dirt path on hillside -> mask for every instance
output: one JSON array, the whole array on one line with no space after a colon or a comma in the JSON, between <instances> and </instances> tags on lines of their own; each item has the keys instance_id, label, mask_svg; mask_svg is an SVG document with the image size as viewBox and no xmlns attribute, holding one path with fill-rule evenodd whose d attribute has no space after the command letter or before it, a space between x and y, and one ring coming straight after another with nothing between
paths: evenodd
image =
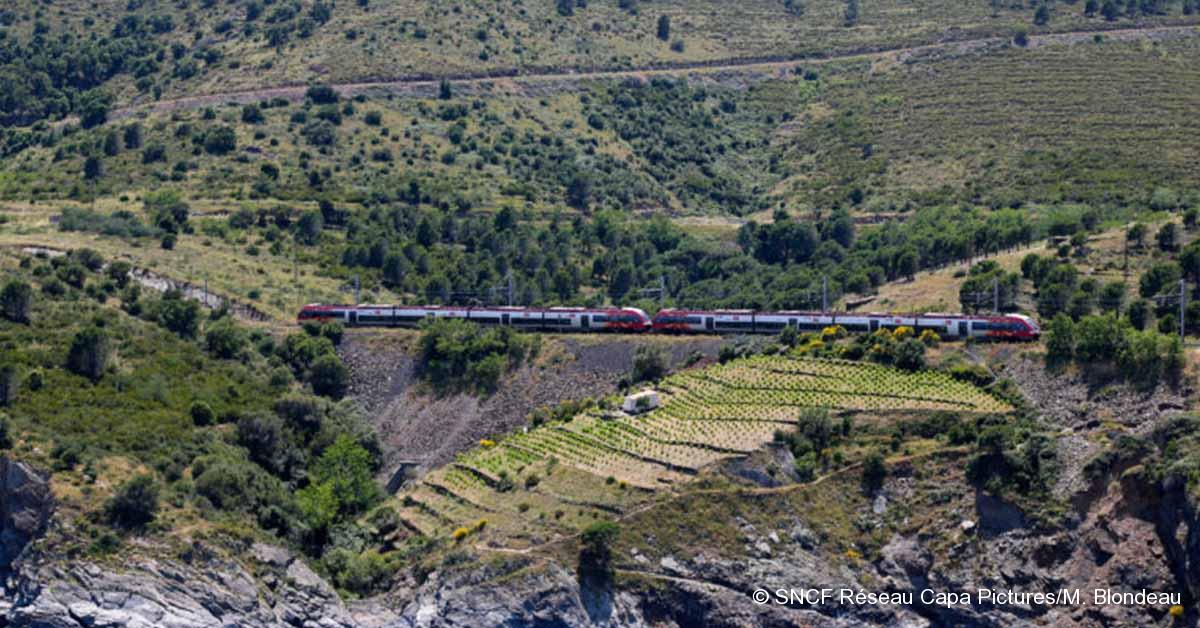
<instances>
[{"instance_id":1,"label":"dirt path on hillside","mask_svg":"<svg viewBox=\"0 0 1200 628\"><path fill-rule=\"evenodd\" d=\"M872 60L891 58L901 61L941 52L961 53L1009 45L1011 39L1003 37L987 37L889 49L862 49L828 55L802 55L772 58L761 57L729 61L665 64L633 69L589 71L563 70L524 74L515 71L446 77L460 93L468 95L509 92L519 95L537 95L573 88L584 81L635 78L643 80L661 76L678 76L718 78L725 74L774 76L791 70L797 63L816 64L859 59ZM307 84L292 84L259 89L192 96L133 105L115 109L109 113L109 120L120 120L140 113L191 109L228 103L246 104L276 97L298 102L306 96ZM1098 34L1115 41L1179 39L1200 34L1196 25L1142 28L1081 30L1028 36L1027 48L1088 42ZM436 97L442 77L417 76L375 81L353 82L332 85L343 97L372 93L419 97Z\"/></svg>"}]
</instances>

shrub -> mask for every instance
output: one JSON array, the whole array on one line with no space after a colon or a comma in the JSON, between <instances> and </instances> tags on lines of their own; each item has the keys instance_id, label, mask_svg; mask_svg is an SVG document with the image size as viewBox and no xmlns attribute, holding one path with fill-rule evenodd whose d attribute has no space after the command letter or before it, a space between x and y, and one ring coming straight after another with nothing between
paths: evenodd
<instances>
[{"instance_id":1,"label":"shrub","mask_svg":"<svg viewBox=\"0 0 1200 628\"><path fill-rule=\"evenodd\" d=\"M237 143L236 133L233 128L225 125L221 125L208 130L204 137L203 145L206 152L213 155L224 155L236 149Z\"/></svg>"},{"instance_id":2,"label":"shrub","mask_svg":"<svg viewBox=\"0 0 1200 628\"><path fill-rule=\"evenodd\" d=\"M32 300L32 290L28 283L14 278L8 282L0 293L0 310L8 320L19 323L28 323Z\"/></svg>"},{"instance_id":3,"label":"shrub","mask_svg":"<svg viewBox=\"0 0 1200 628\"><path fill-rule=\"evenodd\" d=\"M129 529L138 529L153 521L158 510L159 488L153 478L148 475L137 475L120 486L112 497L106 502L104 510L107 519L113 526Z\"/></svg>"},{"instance_id":4,"label":"shrub","mask_svg":"<svg viewBox=\"0 0 1200 628\"><path fill-rule=\"evenodd\" d=\"M922 331L919 337L919 340L928 347L935 347L939 345L941 340L940 336L931 329L927 329Z\"/></svg>"},{"instance_id":5,"label":"shrub","mask_svg":"<svg viewBox=\"0 0 1200 628\"><path fill-rule=\"evenodd\" d=\"M213 424L215 420L215 414L210 406L206 403L202 401L194 401L189 408L189 413L192 419L194 425L202 427Z\"/></svg>"},{"instance_id":6,"label":"shrub","mask_svg":"<svg viewBox=\"0 0 1200 628\"><path fill-rule=\"evenodd\" d=\"M339 400L345 394L349 381L349 371L336 354L328 353L317 359L312 365L309 375L309 380L316 394Z\"/></svg>"},{"instance_id":7,"label":"shrub","mask_svg":"<svg viewBox=\"0 0 1200 628\"><path fill-rule=\"evenodd\" d=\"M208 326L205 335L206 350L212 355L220 359L231 359L237 357L246 345L247 341L245 330L231 320L226 317Z\"/></svg>"},{"instance_id":8,"label":"shrub","mask_svg":"<svg viewBox=\"0 0 1200 628\"><path fill-rule=\"evenodd\" d=\"M664 377L667 371L667 361L665 353L661 347L654 345L642 345L635 350L631 377L633 382L656 381Z\"/></svg>"},{"instance_id":9,"label":"shrub","mask_svg":"<svg viewBox=\"0 0 1200 628\"><path fill-rule=\"evenodd\" d=\"M907 370L913 371L922 369L925 365L925 345L912 337L900 343L896 348L895 353L895 362L897 367Z\"/></svg>"}]
</instances>

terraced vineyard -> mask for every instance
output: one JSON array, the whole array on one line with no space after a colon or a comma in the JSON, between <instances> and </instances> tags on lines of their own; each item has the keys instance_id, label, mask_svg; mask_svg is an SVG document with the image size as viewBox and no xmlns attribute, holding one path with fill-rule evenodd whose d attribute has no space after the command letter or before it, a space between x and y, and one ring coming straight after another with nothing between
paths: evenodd
<instances>
[{"instance_id":1,"label":"terraced vineyard","mask_svg":"<svg viewBox=\"0 0 1200 628\"><path fill-rule=\"evenodd\" d=\"M523 538L528 544L570 532L598 516L628 511L696 475L700 469L723 459L749 454L772 440L776 430L793 425L802 407L875 414L944 410L965 413L1007 413L1012 407L978 388L937 371L908 372L885 366L856 362L772 356L757 357L670 376L659 385L663 406L639 416L588 411L568 421L530 429L459 456L452 465L433 471L402 495L400 513L408 529L430 536L449 535L460 529L478 530L483 520L488 530L502 529L509 541ZM576 495L570 502L560 495Z\"/></svg>"}]
</instances>

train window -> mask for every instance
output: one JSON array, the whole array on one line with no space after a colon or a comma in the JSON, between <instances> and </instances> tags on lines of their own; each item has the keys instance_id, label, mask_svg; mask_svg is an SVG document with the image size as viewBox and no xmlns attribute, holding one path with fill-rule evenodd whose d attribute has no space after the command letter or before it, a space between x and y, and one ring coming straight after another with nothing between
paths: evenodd
<instances>
[{"instance_id":1,"label":"train window","mask_svg":"<svg viewBox=\"0 0 1200 628\"><path fill-rule=\"evenodd\" d=\"M986 322L975 322L973 325L973 329L976 331L984 331L992 329L991 324Z\"/></svg>"},{"instance_id":2,"label":"train window","mask_svg":"<svg viewBox=\"0 0 1200 628\"><path fill-rule=\"evenodd\" d=\"M610 318L606 315L593 315L592 318L593 323L598 323L607 322Z\"/></svg>"}]
</instances>

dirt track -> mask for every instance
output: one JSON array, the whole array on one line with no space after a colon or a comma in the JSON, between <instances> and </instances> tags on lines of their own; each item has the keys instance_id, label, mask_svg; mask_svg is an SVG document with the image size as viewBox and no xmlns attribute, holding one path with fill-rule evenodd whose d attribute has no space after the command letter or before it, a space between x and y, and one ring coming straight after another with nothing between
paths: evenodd
<instances>
[{"instance_id":1,"label":"dirt track","mask_svg":"<svg viewBox=\"0 0 1200 628\"><path fill-rule=\"evenodd\" d=\"M815 64L858 59L869 60L888 58L904 60L941 53L963 53L1011 45L1007 37L991 37L979 39L952 41L905 48L857 50L833 55L761 58L653 66L639 69L586 71L560 70L526 74L512 72L448 77L462 94L507 93L534 95L571 88L584 81L632 78L646 79L661 76L684 76L697 79L716 78L731 74L768 77L788 71L798 63ZM142 113L191 109L228 103L244 104L275 98L299 101L305 97L307 85L297 84L252 90L192 96L133 105L115 109L109 113L109 120L118 120ZM1114 41L1150 40L1156 41L1200 35L1197 25L1146 28L1085 30L1029 36L1027 48L1090 42L1096 34ZM415 97L431 97L436 96L441 78L425 76L409 76L386 80L344 83L331 85L344 96L373 93Z\"/></svg>"}]
</instances>

